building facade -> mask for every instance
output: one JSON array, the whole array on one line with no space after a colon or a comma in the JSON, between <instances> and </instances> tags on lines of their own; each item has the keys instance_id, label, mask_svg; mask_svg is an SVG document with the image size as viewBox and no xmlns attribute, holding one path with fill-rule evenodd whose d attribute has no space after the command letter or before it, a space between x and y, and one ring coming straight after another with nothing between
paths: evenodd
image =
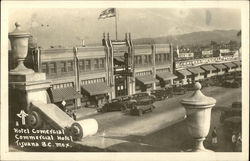
<instances>
[{"instance_id":1,"label":"building facade","mask_svg":"<svg viewBox=\"0 0 250 161\"><path fill-rule=\"evenodd\" d=\"M56 104L63 109L66 106L74 108L81 107L97 107L109 100L117 97L134 94L140 92L145 92L170 86L174 84L186 85L196 81L201 81L210 77L222 75L229 72L241 71L241 64L240 57L228 55L223 56L213 57L210 51L204 52L210 57L198 58L194 58L194 54L184 55L190 59L180 60L174 60L173 47L171 44L161 44L133 45L130 34L126 34L124 40L113 40L109 39L109 35L104 35L102 42L102 46L87 46L75 47L71 49L54 48L46 49L37 48L29 53L25 62L26 66L33 69L37 72L45 72L47 79L51 81L51 87L48 92L51 102ZM9 67L12 68L13 64ZM10 56L10 62L12 60Z\"/></svg>"}]
</instances>

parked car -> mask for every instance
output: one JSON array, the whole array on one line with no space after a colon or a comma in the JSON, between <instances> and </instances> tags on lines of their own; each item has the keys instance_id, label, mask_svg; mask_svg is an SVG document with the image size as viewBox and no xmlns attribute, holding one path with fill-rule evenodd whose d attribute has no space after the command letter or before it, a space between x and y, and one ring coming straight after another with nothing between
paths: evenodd
<instances>
[{"instance_id":1,"label":"parked car","mask_svg":"<svg viewBox=\"0 0 250 161\"><path fill-rule=\"evenodd\" d=\"M153 101L154 103L156 99L157 98L153 95L149 95L151 94L144 92L140 92L142 93L137 93L132 95L131 98L132 99L138 101L140 101L142 99L149 99Z\"/></svg>"},{"instance_id":2,"label":"parked car","mask_svg":"<svg viewBox=\"0 0 250 161\"><path fill-rule=\"evenodd\" d=\"M233 88L239 88L241 86L241 82L239 80L233 79L229 79L231 80L225 80L223 84L224 87Z\"/></svg>"},{"instance_id":3,"label":"parked car","mask_svg":"<svg viewBox=\"0 0 250 161\"><path fill-rule=\"evenodd\" d=\"M155 102L150 98L143 98L137 101L137 102L133 104L131 109L130 110L130 114L132 115L134 115L143 116L141 115L147 112L152 112L155 107L153 104Z\"/></svg>"},{"instance_id":4,"label":"parked car","mask_svg":"<svg viewBox=\"0 0 250 161\"><path fill-rule=\"evenodd\" d=\"M129 96L122 96L124 97L120 97L113 99L109 102L105 103L102 107L97 109L99 113L100 112L105 112L120 111L124 111L128 108L130 108L129 106L136 101L132 100Z\"/></svg>"},{"instance_id":5,"label":"parked car","mask_svg":"<svg viewBox=\"0 0 250 161\"><path fill-rule=\"evenodd\" d=\"M203 88L204 87L208 87L213 85L214 83L214 81L212 80L213 79L207 78L205 79L200 82Z\"/></svg>"},{"instance_id":6,"label":"parked car","mask_svg":"<svg viewBox=\"0 0 250 161\"><path fill-rule=\"evenodd\" d=\"M186 93L186 90L183 86L179 85L174 85L173 88L173 94L176 95L181 95Z\"/></svg>"},{"instance_id":7,"label":"parked car","mask_svg":"<svg viewBox=\"0 0 250 161\"><path fill-rule=\"evenodd\" d=\"M222 113L221 111L220 121L223 123L225 119L232 117L237 116L241 117L242 113L242 103L240 102L233 102L231 108L227 108L229 107L223 109Z\"/></svg>"},{"instance_id":8,"label":"parked car","mask_svg":"<svg viewBox=\"0 0 250 161\"><path fill-rule=\"evenodd\" d=\"M164 100L164 99L168 98L167 91L164 89L156 89L158 90L154 90L150 91L150 94L154 96L155 96L155 100L158 101Z\"/></svg>"}]
</instances>

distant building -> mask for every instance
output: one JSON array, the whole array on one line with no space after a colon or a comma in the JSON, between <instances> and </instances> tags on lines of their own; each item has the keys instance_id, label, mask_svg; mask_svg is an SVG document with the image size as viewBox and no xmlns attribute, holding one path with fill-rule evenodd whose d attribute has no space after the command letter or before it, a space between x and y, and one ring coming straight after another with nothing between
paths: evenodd
<instances>
[{"instance_id":1,"label":"distant building","mask_svg":"<svg viewBox=\"0 0 250 161\"><path fill-rule=\"evenodd\" d=\"M213 55L213 50L211 49L203 49L202 52L202 57L204 58L208 57L212 57Z\"/></svg>"}]
</instances>

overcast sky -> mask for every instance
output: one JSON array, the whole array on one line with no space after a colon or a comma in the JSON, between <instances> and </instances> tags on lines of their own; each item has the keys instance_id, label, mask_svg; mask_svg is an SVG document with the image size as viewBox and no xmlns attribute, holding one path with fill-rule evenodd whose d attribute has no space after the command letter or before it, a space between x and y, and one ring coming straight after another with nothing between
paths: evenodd
<instances>
[{"instance_id":1,"label":"overcast sky","mask_svg":"<svg viewBox=\"0 0 250 161\"><path fill-rule=\"evenodd\" d=\"M201 31L213 30L218 29L225 30L234 29L239 30L241 27L240 9L193 9L181 8L177 9L171 8L163 8L132 9L118 8L118 38L124 38L124 32L131 32L132 38L155 37L179 34ZM115 18L111 18L98 20L100 13L104 10L103 8L93 9L75 9L17 9L9 11L9 31L14 30L14 23L17 21L22 24L22 28L31 32L37 39L38 44L44 47L52 45L57 45L70 46L82 42L79 40L84 39L87 44L92 43L101 42L102 34L104 32L110 32L111 37L115 38Z\"/></svg>"}]
</instances>

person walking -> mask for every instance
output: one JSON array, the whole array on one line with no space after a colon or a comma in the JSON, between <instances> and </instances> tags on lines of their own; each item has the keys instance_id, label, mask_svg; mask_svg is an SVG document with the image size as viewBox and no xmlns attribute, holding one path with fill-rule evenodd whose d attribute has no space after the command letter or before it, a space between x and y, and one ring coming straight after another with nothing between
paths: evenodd
<instances>
[{"instance_id":1,"label":"person walking","mask_svg":"<svg viewBox=\"0 0 250 161\"><path fill-rule=\"evenodd\" d=\"M235 146L235 151L240 152L241 152L242 146L242 139L241 132L239 132L237 137L236 146L235 144L236 148Z\"/></svg>"},{"instance_id":2,"label":"person walking","mask_svg":"<svg viewBox=\"0 0 250 161\"><path fill-rule=\"evenodd\" d=\"M233 153L236 149L236 145L237 139L236 132L234 130L232 137L232 147Z\"/></svg>"},{"instance_id":3,"label":"person walking","mask_svg":"<svg viewBox=\"0 0 250 161\"><path fill-rule=\"evenodd\" d=\"M212 144L215 145L216 145L218 141L217 138L217 131L215 126L212 132Z\"/></svg>"}]
</instances>

